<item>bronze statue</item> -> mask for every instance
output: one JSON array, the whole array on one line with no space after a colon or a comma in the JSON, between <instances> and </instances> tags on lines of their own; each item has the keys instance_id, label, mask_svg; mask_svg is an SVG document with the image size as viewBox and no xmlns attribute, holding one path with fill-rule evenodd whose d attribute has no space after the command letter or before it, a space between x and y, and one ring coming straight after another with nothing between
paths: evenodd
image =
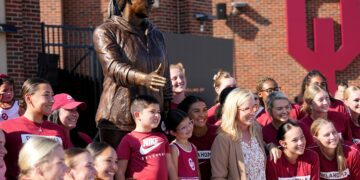
<instances>
[{"instance_id":1,"label":"bronze statue","mask_svg":"<svg viewBox=\"0 0 360 180\"><path fill-rule=\"evenodd\" d=\"M169 76L169 67L163 34L158 30L147 20L152 8L153 0L110 0L109 5L109 17L102 25L98 26L94 32L93 38L95 49L102 67L104 77L103 90L97 112L96 117L97 124L103 120L111 122L117 126L114 130L105 125L103 129L110 129L110 131L106 131L100 132L100 136L103 136L103 139L114 146L121 140L122 136L135 128L135 124L131 117L130 108L131 99L138 95L151 95L155 97L159 100L162 110L168 110L172 95L171 88L171 84Z\"/></svg>"}]
</instances>

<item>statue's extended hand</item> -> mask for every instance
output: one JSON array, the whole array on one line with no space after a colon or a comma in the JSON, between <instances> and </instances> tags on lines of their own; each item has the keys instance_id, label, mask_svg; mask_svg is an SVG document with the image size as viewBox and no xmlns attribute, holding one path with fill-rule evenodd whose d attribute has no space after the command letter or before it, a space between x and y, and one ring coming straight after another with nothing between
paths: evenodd
<instances>
[{"instance_id":1,"label":"statue's extended hand","mask_svg":"<svg viewBox=\"0 0 360 180\"><path fill-rule=\"evenodd\" d=\"M162 63L160 63L159 67L154 71L149 74L146 75L144 79L144 85L150 89L154 91L159 91L161 87L164 87L166 82L166 78L162 76L160 76L160 72L162 72L162 67L163 69Z\"/></svg>"}]
</instances>

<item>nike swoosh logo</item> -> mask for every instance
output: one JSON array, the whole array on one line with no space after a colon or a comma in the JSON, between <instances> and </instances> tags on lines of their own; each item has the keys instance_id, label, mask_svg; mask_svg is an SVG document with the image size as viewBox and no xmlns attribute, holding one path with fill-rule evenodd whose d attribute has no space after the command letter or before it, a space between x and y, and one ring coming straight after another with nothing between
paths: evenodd
<instances>
[{"instance_id":1,"label":"nike swoosh logo","mask_svg":"<svg viewBox=\"0 0 360 180\"><path fill-rule=\"evenodd\" d=\"M157 143L150 147L145 149L145 147L144 149L142 145L140 148L140 154L145 155L147 154L162 144L164 142L160 142L158 143Z\"/></svg>"}]
</instances>

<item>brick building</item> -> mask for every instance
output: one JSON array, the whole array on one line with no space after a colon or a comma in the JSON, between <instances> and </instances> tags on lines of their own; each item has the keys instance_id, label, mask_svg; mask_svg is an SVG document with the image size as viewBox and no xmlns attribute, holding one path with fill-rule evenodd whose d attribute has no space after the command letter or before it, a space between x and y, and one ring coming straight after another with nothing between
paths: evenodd
<instances>
[{"instance_id":1,"label":"brick building","mask_svg":"<svg viewBox=\"0 0 360 180\"><path fill-rule=\"evenodd\" d=\"M286 5L284 0L241 0L249 5L240 9L238 13L233 13L234 7L230 4L238 0L158 0L158 7L154 9L151 20L161 31L168 32L233 39L234 47L233 64L233 72L240 86L244 88L254 89L259 78L263 76L270 76L277 80L285 93L291 97L295 96L299 91L301 82L307 71L288 54L286 39ZM108 0L25 0L0 0L0 5L5 4L4 10L0 9L0 23L13 24L17 29L17 33L7 32L0 32L0 44L1 72L7 72L11 76L15 78L17 87L28 77L35 76L37 71L37 56L41 49L40 21L48 24L69 25L83 27L96 27L106 18ZM306 1L308 26L308 47L313 48L312 17L329 17L335 20L335 44L336 48L340 47L341 41L339 0L332 1L324 0L317 1ZM346 81L351 85L360 85L360 57L356 57L346 69L337 73L337 82ZM206 21L203 31L200 31L201 22L194 18L194 14L198 12L215 15L217 3L226 3L227 19Z\"/></svg>"}]
</instances>

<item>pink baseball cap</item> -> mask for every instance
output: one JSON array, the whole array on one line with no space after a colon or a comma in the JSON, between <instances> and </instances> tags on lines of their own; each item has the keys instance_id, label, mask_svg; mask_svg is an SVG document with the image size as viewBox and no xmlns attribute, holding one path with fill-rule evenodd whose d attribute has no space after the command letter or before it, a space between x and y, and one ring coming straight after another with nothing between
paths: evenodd
<instances>
[{"instance_id":1,"label":"pink baseball cap","mask_svg":"<svg viewBox=\"0 0 360 180\"><path fill-rule=\"evenodd\" d=\"M86 109L86 104L83 102L79 102L74 100L70 95L65 93L60 93L62 94L57 94L53 97L54 99L54 103L52 107L52 111L56 110L60 108L67 109L67 110L76 108L77 107L82 110Z\"/></svg>"}]
</instances>

